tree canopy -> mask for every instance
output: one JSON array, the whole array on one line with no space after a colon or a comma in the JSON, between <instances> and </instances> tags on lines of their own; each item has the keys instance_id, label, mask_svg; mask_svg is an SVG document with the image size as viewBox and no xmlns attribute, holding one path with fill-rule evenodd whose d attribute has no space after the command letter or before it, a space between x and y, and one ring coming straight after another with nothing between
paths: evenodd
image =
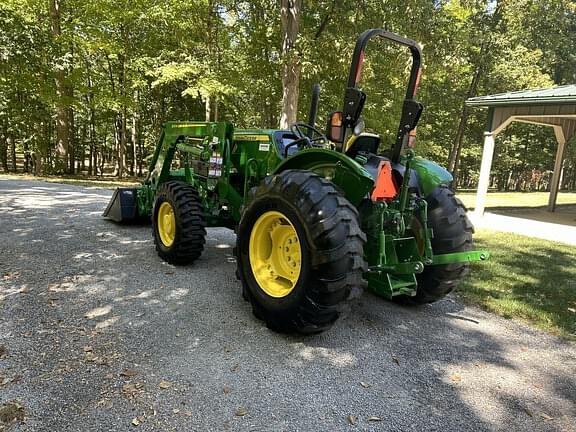
<instances>
[{"instance_id":1,"label":"tree canopy","mask_svg":"<svg viewBox=\"0 0 576 432\"><path fill-rule=\"evenodd\" d=\"M418 153L446 165L457 174L461 187L472 187L477 180L486 112L466 108L464 100L477 95L576 82L576 2L568 0L317 0L311 1L171 0L4 0L0 6L0 170L7 171L25 170L36 173L73 173L93 175L140 175L145 168L146 158L152 151L164 120L228 120L238 127L278 127L294 117L305 120L313 83L322 85L319 120L340 107L354 44L361 31L378 26L419 41L424 51L424 69L418 98L426 105L418 132ZM409 54L383 42L369 43L362 85L368 96L365 117L367 128L383 135L383 143L391 144L397 124L409 65ZM542 188L553 166L555 142L552 132L526 125L515 125L501 134L495 159L493 184L503 189L535 187L519 180L535 170L542 173ZM570 145L566 156L564 186L576 189L576 152Z\"/></svg>"}]
</instances>

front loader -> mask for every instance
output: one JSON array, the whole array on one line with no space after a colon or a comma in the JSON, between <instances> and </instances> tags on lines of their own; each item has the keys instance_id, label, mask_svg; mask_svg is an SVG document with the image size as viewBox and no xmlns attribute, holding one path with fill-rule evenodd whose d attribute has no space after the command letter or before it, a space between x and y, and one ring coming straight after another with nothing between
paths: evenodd
<instances>
[{"instance_id":1,"label":"front loader","mask_svg":"<svg viewBox=\"0 0 576 432\"><path fill-rule=\"evenodd\" d=\"M207 227L221 226L236 229L237 276L241 280L243 297L251 303L254 314L274 330L313 333L327 329L336 321L341 303L363 286L380 296L405 303L420 304L436 301L452 291L467 271L470 262L488 259L488 252L473 250L472 228L462 204L449 188L452 178L449 172L432 162L415 156L413 148L414 132L423 108L415 99L420 71L421 52L416 42L380 29L363 32L356 43L342 110L329 115L326 134L315 127L320 88L314 88L308 123L296 123L288 130L240 130L225 122L169 122L165 124L146 178L140 188L117 190L103 215L120 223L151 218L156 249L161 258L173 264L189 264L201 256ZM412 56L412 65L398 130L392 148L382 150L380 135L363 132L362 112L367 96L359 87L366 44L376 36L409 48Z\"/></svg>"}]
</instances>

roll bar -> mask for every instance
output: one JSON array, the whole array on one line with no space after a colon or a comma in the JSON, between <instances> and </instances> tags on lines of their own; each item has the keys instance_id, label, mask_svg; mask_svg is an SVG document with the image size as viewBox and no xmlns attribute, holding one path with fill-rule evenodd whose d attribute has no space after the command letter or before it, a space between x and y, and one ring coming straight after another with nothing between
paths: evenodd
<instances>
[{"instance_id":1,"label":"roll bar","mask_svg":"<svg viewBox=\"0 0 576 432\"><path fill-rule=\"evenodd\" d=\"M345 127L353 127L358 120L364 105L366 96L358 87L361 77L365 48L369 40L376 36L409 48L412 56L412 64L405 97L403 104L401 118L395 143L392 148L392 154L391 158L393 162L398 162L403 148L408 142L410 133L417 125L423 106L415 100L420 74L422 58L421 49L415 41L381 29L369 29L362 33L357 40L353 55L344 102L343 117Z\"/></svg>"}]
</instances>

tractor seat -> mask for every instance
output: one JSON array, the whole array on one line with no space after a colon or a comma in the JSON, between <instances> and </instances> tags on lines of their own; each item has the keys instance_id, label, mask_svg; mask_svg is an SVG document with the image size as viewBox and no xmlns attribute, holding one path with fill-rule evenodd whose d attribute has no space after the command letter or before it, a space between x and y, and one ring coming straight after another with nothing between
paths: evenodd
<instances>
[{"instance_id":1,"label":"tractor seat","mask_svg":"<svg viewBox=\"0 0 576 432\"><path fill-rule=\"evenodd\" d=\"M353 135L347 142L345 151L346 155L354 159L359 153L368 153L377 154L379 146L381 142L380 136L376 134L368 133L362 133L359 135Z\"/></svg>"},{"instance_id":2,"label":"tractor seat","mask_svg":"<svg viewBox=\"0 0 576 432\"><path fill-rule=\"evenodd\" d=\"M285 150L286 146L299 139L298 137L289 131L278 131L274 133L274 139L279 153L282 158L284 158ZM288 149L288 156L291 156L299 150L298 146L294 145Z\"/></svg>"}]
</instances>

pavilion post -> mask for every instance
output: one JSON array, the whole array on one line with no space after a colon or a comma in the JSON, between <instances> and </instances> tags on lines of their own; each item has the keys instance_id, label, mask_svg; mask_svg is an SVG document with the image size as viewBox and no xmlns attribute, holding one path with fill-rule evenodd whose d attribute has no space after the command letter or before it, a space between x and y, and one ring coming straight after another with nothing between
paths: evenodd
<instances>
[{"instance_id":1,"label":"pavilion post","mask_svg":"<svg viewBox=\"0 0 576 432\"><path fill-rule=\"evenodd\" d=\"M484 132L484 143L478 186L476 199L475 212L477 216L481 216L484 214L486 198L490 181L490 176L495 144L495 137L493 132Z\"/></svg>"},{"instance_id":2,"label":"pavilion post","mask_svg":"<svg viewBox=\"0 0 576 432\"><path fill-rule=\"evenodd\" d=\"M551 182L550 192L548 206L548 212L554 212L556 207L557 195L559 190L560 184L560 180L564 156L564 152L566 141L563 131L561 126L555 126L554 129L558 145L556 156L554 169Z\"/></svg>"}]
</instances>

